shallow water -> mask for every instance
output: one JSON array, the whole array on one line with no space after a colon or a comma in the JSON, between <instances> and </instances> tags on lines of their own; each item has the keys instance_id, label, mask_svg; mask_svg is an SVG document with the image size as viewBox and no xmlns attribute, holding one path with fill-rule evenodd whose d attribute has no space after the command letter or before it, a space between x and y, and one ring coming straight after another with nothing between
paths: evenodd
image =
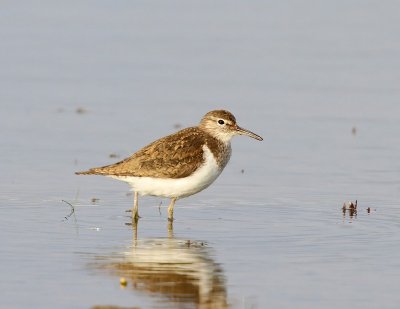
<instances>
[{"instance_id":1,"label":"shallow water","mask_svg":"<svg viewBox=\"0 0 400 309\"><path fill-rule=\"evenodd\" d=\"M6 2L1 9L0 46L0 88L1 174L0 200L1 218L0 308L86 308L109 305L132 308L397 308L400 301L398 290L400 283L400 170L399 43L397 30L399 5L394 2L337 1L333 3L253 2L204 1L196 3L168 2L121 2L111 5L102 1L58 4L49 1L38 6ZM220 178L207 190L176 203L174 226L168 225L166 210L169 201L151 197L140 198L140 220L138 226L131 226L128 210L133 203L126 184L101 177L75 176L74 171L114 162L130 154L154 139L175 131L177 126L195 125L206 111L221 107L232 110L240 125L265 137L263 142L241 137L233 139L233 157ZM357 214L343 213L341 207L348 200L358 201ZM126 277L127 287L120 286L120 277Z\"/></svg>"}]
</instances>

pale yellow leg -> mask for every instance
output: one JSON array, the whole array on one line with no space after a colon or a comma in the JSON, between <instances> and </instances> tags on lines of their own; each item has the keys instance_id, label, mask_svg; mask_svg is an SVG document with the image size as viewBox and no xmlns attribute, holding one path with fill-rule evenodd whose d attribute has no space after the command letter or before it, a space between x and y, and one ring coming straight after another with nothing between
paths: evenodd
<instances>
[{"instance_id":1,"label":"pale yellow leg","mask_svg":"<svg viewBox=\"0 0 400 309\"><path fill-rule=\"evenodd\" d=\"M132 211L132 221L133 221L137 222L139 218L138 209L138 192L134 192L134 205Z\"/></svg>"},{"instance_id":2,"label":"pale yellow leg","mask_svg":"<svg viewBox=\"0 0 400 309\"><path fill-rule=\"evenodd\" d=\"M138 232L138 220L135 221L133 218L132 222L133 234L133 247L136 247L137 246Z\"/></svg>"},{"instance_id":3,"label":"pale yellow leg","mask_svg":"<svg viewBox=\"0 0 400 309\"><path fill-rule=\"evenodd\" d=\"M168 208L168 219L171 223L173 220L173 216L175 201L176 203L177 198L172 198Z\"/></svg>"},{"instance_id":4,"label":"pale yellow leg","mask_svg":"<svg viewBox=\"0 0 400 309\"><path fill-rule=\"evenodd\" d=\"M173 223L172 221L168 221L168 227L167 225L168 231L168 237L169 239L173 239L174 238L173 231Z\"/></svg>"}]
</instances>

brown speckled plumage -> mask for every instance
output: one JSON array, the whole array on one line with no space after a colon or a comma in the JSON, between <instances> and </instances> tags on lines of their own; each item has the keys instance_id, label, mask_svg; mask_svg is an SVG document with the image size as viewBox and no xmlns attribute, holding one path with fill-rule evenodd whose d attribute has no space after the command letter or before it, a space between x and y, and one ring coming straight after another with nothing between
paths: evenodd
<instances>
[{"instance_id":1,"label":"brown speckled plumage","mask_svg":"<svg viewBox=\"0 0 400 309\"><path fill-rule=\"evenodd\" d=\"M155 141L127 158L114 164L91 169L77 174L90 174L120 176L152 177L161 178L182 178L191 175L203 162L203 150L202 146L205 145L210 149L215 157L220 168L223 169L229 160L230 151L230 145L221 142L210 134L198 127L190 127Z\"/></svg>"}]
</instances>

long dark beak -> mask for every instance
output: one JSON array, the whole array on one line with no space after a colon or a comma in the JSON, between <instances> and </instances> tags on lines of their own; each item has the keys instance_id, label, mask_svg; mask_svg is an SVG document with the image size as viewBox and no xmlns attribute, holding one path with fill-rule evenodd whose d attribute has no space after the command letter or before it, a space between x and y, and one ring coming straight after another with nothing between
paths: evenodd
<instances>
[{"instance_id":1,"label":"long dark beak","mask_svg":"<svg viewBox=\"0 0 400 309\"><path fill-rule=\"evenodd\" d=\"M262 141L263 139L262 137L246 129L242 128L238 126L236 126L236 130L237 134L241 135L245 135L253 138L257 140Z\"/></svg>"}]
</instances>

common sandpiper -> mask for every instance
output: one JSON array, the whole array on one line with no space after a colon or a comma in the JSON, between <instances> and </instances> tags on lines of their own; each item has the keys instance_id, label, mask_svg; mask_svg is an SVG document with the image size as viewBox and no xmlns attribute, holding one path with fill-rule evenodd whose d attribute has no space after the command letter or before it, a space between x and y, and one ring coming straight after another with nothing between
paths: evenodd
<instances>
[{"instance_id":1,"label":"common sandpiper","mask_svg":"<svg viewBox=\"0 0 400 309\"><path fill-rule=\"evenodd\" d=\"M78 175L103 175L127 182L134 192L134 205L132 211L132 219L137 222L139 217L138 210L138 195L148 195L171 198L168 210L168 220L172 222L175 202L179 199L190 196L203 190L213 183L228 163L231 155L231 138L236 135L245 135L261 141L262 137L248 130L239 127L233 114L225 110L215 110L209 112L203 117L198 126L191 127L184 129L155 141L135 153L129 157L117 163L101 167L92 168L86 171L77 172Z\"/></svg>"}]
</instances>

